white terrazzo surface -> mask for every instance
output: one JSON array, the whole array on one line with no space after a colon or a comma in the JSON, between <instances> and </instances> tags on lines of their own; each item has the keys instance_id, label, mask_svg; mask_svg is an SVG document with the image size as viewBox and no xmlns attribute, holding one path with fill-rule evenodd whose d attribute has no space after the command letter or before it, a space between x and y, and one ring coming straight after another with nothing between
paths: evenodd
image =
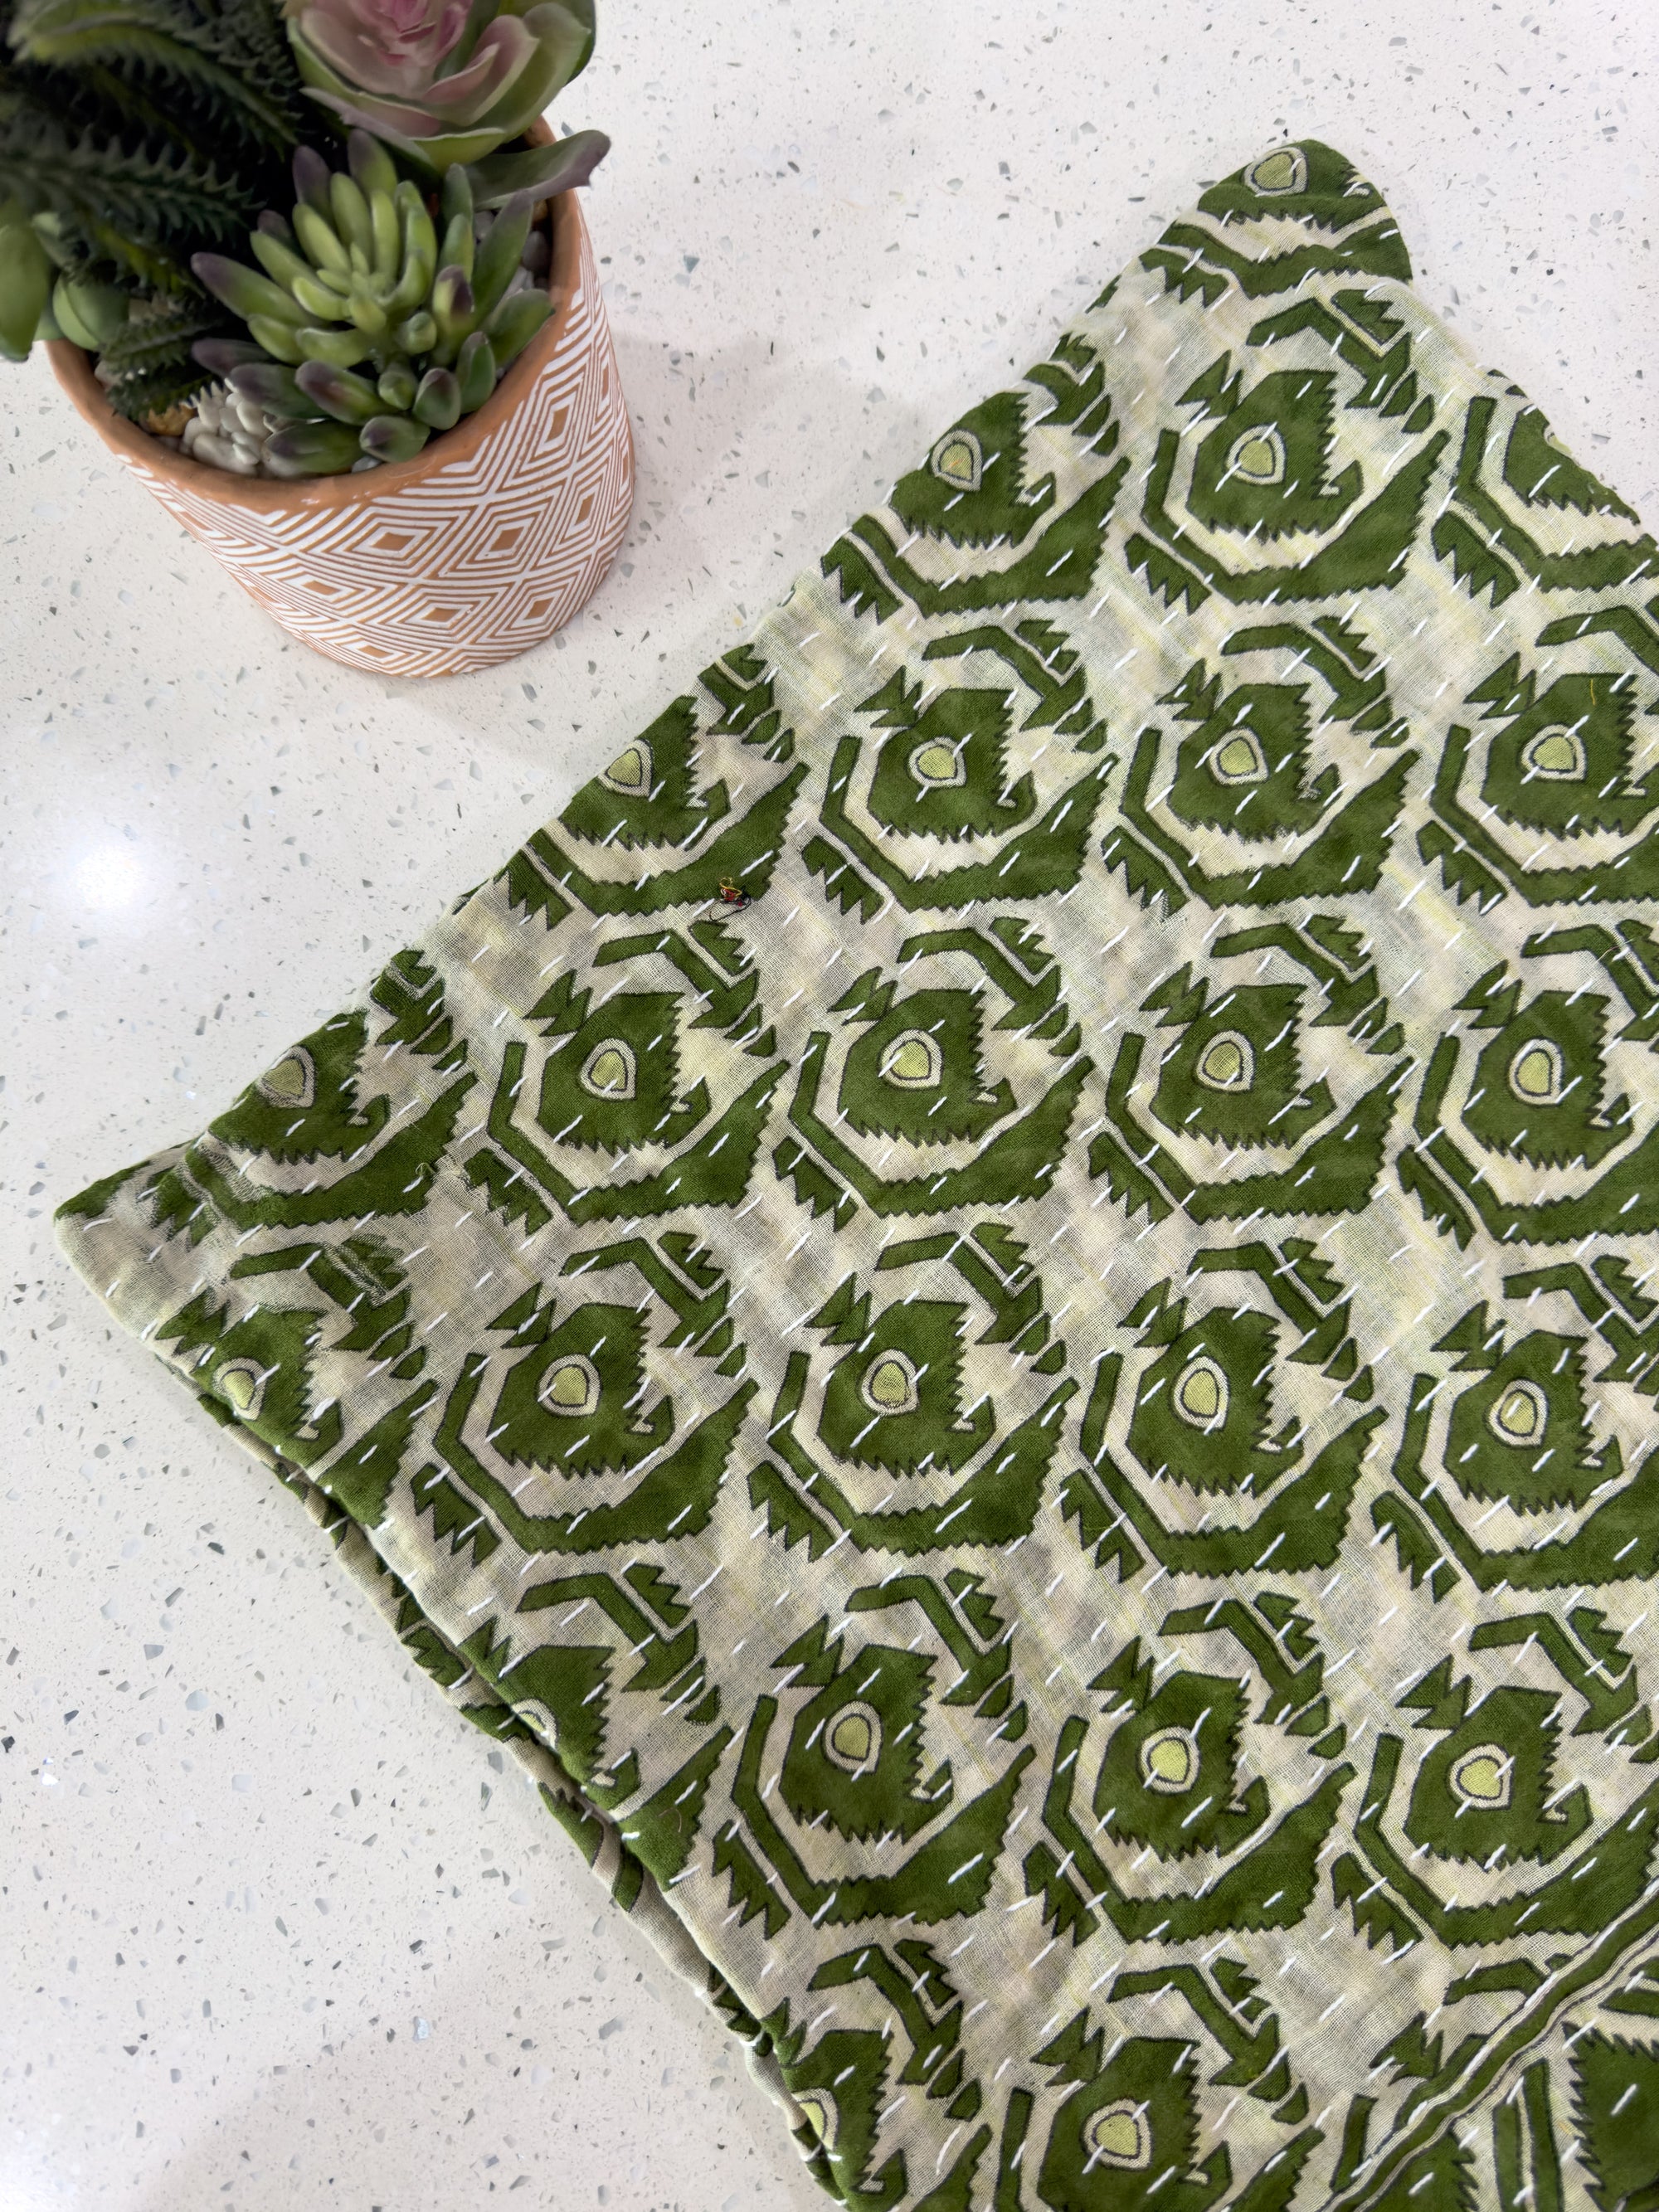
<instances>
[{"instance_id":1,"label":"white terrazzo surface","mask_svg":"<svg viewBox=\"0 0 1659 2212\"><path fill-rule=\"evenodd\" d=\"M793 0L616 0L601 10L600 56L558 116L616 140L588 202L640 448L639 502L618 572L566 635L502 672L423 688L349 673L289 642L101 452L37 362L0 374L0 686L4 981L0 981L0 1163L7 1297L0 1458L0 2208L449 2212L521 2191L525 2207L786 2212L824 2203L735 2047L607 1903L518 1776L398 1652L304 1515L102 1320L54 1250L50 1209L92 1177L194 1129L617 750L965 405L1047 350L1061 322L1194 194L1281 136L1318 135L1346 149L1393 199L1430 301L1541 404L1569 445L1659 524L1659 191L1652 162L1659 15L1651 0L1137 1L845 0L823 9Z\"/></svg>"}]
</instances>

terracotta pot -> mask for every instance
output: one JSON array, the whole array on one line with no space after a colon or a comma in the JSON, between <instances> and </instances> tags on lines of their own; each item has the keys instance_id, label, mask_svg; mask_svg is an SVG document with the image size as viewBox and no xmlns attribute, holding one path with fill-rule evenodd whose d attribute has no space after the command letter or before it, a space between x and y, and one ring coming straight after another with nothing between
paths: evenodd
<instances>
[{"instance_id":1,"label":"terracotta pot","mask_svg":"<svg viewBox=\"0 0 1659 2212\"><path fill-rule=\"evenodd\" d=\"M453 674L506 661L554 633L585 605L607 571L626 530L633 489L633 445L593 256L575 191L551 202L551 315L481 409L409 460L365 472L291 482L244 478L192 461L112 412L85 351L61 339L47 346L55 375L81 414L165 507L289 633L323 654L349 665L409 678Z\"/></svg>"}]
</instances>

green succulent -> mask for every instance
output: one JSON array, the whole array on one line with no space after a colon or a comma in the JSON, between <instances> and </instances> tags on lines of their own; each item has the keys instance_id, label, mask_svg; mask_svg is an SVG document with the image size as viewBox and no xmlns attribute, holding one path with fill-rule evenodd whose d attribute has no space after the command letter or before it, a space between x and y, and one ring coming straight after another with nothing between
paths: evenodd
<instances>
[{"instance_id":1,"label":"green succulent","mask_svg":"<svg viewBox=\"0 0 1659 2212\"><path fill-rule=\"evenodd\" d=\"M36 337L66 337L93 353L116 341L133 304L132 295L122 288L82 272L58 271L69 258L58 224L49 213L31 218L15 198L0 204L0 356L17 362L26 358ZM185 343L211 326L214 319L198 318Z\"/></svg>"},{"instance_id":2,"label":"green succulent","mask_svg":"<svg viewBox=\"0 0 1659 2212\"><path fill-rule=\"evenodd\" d=\"M518 146L517 142L587 64L594 47L594 0L284 0L283 11L296 61L312 97L345 128L360 125L394 149L418 177L433 183L455 161L469 165L478 204L496 205L522 186L549 194L586 181L610 142L592 130L536 148Z\"/></svg>"},{"instance_id":3,"label":"green succulent","mask_svg":"<svg viewBox=\"0 0 1659 2212\"><path fill-rule=\"evenodd\" d=\"M259 270L212 253L197 254L191 264L201 283L246 324L247 342L201 341L197 360L286 425L265 446L266 467L286 477L339 473L368 457L380 462L406 459L486 400L501 372L538 331L552 309L548 293L535 287L510 289L528 236L532 196L521 193L479 226L466 170L453 165L443 177L439 227L416 185L398 179L386 149L361 128L350 133L348 172L331 173L317 154L301 148L292 165L297 201L289 220L267 213L249 239Z\"/></svg>"},{"instance_id":4,"label":"green succulent","mask_svg":"<svg viewBox=\"0 0 1659 2212\"><path fill-rule=\"evenodd\" d=\"M198 291L187 266L191 251L231 242L270 201L297 143L319 134L271 0L0 0L0 357L22 358L36 335L64 335L100 352L113 405L135 417L193 391L204 380L190 349L196 337L225 325L219 307ZM146 301L129 338L120 299Z\"/></svg>"}]
</instances>

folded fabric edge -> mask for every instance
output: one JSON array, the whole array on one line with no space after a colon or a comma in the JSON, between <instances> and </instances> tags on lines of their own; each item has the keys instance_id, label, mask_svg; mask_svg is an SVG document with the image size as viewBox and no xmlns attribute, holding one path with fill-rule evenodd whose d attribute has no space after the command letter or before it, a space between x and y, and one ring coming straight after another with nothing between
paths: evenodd
<instances>
[{"instance_id":1,"label":"folded fabric edge","mask_svg":"<svg viewBox=\"0 0 1659 2212\"><path fill-rule=\"evenodd\" d=\"M460 1648L446 1638L374 1546L371 1517L358 1517L173 1367L192 1396L302 1502L313 1519L330 1534L344 1566L369 1594L392 1631L459 1711L514 1755L607 1892L640 1923L666 1965L690 1980L745 2045L750 2070L783 2110L815 2179L839 2202L847 2201L811 2124L787 2089L766 2030L742 2005L611 1818L584 1793L533 1725L493 1690ZM155 1176L183 1154L178 1146L96 1182L58 1210L58 1231L67 1256L107 1308L115 1304L95 1255L95 1230L107 1198L141 1175ZM1188 281L1193 247L1177 222L1133 261L1163 270L1172 289ZM1389 264L1388 273L1410 280L1406 250L1386 204L1372 207L1377 253ZM1234 179L1206 191L1198 207L1225 227L1237 213ZM1338 154L1305 140L1301 155L1340 164L1356 184L1331 195L1335 202L1355 188L1375 193ZM435 1083L421 1089L423 1107L442 1103ZM1280 155L1269 153L1242 173L1247 179ZM233 1162L226 1161L227 1181L241 1195ZM1275 193L1288 187L1276 174L1268 183ZM128 1256L143 1260L142 1247L133 1245ZM415 941L430 943L430 929ZM445 910L453 915L465 899ZM349 1003L365 1005L366 993Z\"/></svg>"},{"instance_id":2,"label":"folded fabric edge","mask_svg":"<svg viewBox=\"0 0 1659 2212\"><path fill-rule=\"evenodd\" d=\"M768 2031L745 2008L665 1899L654 1876L623 1839L617 1822L582 1792L544 1739L496 1691L426 1614L406 1584L381 1558L361 1522L261 1438L224 1416L214 1401L191 1389L191 1394L240 1446L301 1503L309 1517L329 1537L340 1566L367 1595L398 1642L460 1714L511 1755L535 1785L538 1796L615 1906L638 1925L668 1969L693 1989L743 2047L750 2073L782 2111L810 2172L833 2197L841 2199L829 2162L808 2121L785 2085ZM65 1254L91 1288L80 1247L64 1238ZM156 1363L189 1390L189 1382L162 1360Z\"/></svg>"}]
</instances>

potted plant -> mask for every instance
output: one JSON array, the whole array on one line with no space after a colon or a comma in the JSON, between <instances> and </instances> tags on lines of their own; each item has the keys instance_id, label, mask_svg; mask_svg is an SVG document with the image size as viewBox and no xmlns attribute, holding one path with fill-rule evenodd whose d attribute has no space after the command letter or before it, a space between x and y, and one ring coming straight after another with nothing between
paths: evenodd
<instances>
[{"instance_id":1,"label":"potted plant","mask_svg":"<svg viewBox=\"0 0 1659 2212\"><path fill-rule=\"evenodd\" d=\"M593 41L591 8L546 0L522 14L479 0L298 0L283 27L267 0L36 0L0 3L0 350L16 357L43 336L60 383L107 445L289 630L332 658L399 675L444 674L509 659L567 622L598 586L625 530L632 486L631 441L591 249L571 186L586 181L609 143L596 131L555 139L539 108L585 65Z\"/></svg>"}]
</instances>

